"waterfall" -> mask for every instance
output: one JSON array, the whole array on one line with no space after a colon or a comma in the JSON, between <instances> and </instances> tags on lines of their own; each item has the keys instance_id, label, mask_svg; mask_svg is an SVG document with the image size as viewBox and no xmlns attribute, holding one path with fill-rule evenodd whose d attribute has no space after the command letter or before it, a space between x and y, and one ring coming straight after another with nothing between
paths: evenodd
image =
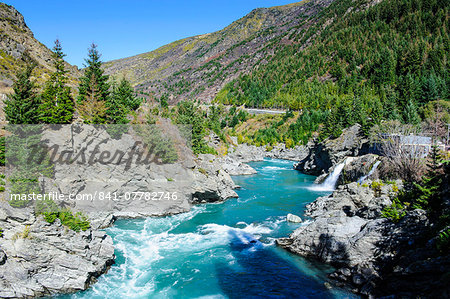
<instances>
[{"instance_id":1,"label":"waterfall","mask_svg":"<svg viewBox=\"0 0 450 299\"><path fill-rule=\"evenodd\" d=\"M326 179L322 184L310 187L309 188L310 190L317 191L334 191L335 189L336 183L346 163L345 161L336 166L332 172L332 173L328 175Z\"/></svg>"},{"instance_id":2,"label":"waterfall","mask_svg":"<svg viewBox=\"0 0 450 299\"><path fill-rule=\"evenodd\" d=\"M377 161L373 166L372 168L367 175L365 175L360 178L359 178L357 182L360 183L361 183L365 180L372 175L377 168L378 166L381 162L382 161Z\"/></svg>"}]
</instances>

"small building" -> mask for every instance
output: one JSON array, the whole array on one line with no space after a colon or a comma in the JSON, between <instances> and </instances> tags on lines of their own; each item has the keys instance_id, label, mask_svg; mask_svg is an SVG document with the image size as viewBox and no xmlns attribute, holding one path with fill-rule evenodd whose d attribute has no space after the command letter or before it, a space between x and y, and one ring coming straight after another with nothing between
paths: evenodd
<instances>
[{"instance_id":1,"label":"small building","mask_svg":"<svg viewBox=\"0 0 450 299\"><path fill-rule=\"evenodd\" d=\"M392 150L392 154L399 153L397 154L408 152L413 155L418 156L425 158L431 150L433 145L437 145L442 151L446 150L445 144L440 142L434 143L431 137L426 136L414 135L388 134L382 134L381 138L392 144L392 148L396 148L398 150ZM375 150L381 154L381 144L375 145Z\"/></svg>"}]
</instances>

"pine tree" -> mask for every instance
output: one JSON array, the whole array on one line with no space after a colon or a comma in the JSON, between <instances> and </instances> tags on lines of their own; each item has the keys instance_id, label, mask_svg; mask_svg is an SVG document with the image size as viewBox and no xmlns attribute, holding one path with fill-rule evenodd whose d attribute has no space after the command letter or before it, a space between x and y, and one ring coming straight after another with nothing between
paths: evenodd
<instances>
[{"instance_id":1,"label":"pine tree","mask_svg":"<svg viewBox=\"0 0 450 299\"><path fill-rule=\"evenodd\" d=\"M422 181L419 183L414 183L416 197L415 208L428 209L432 213L438 212L438 210L440 203L439 196L440 196L439 192L442 185L442 180L443 178L441 170L442 168L442 156L439 147L435 145L433 145L429 154L427 166L428 170L426 174L422 177Z\"/></svg>"},{"instance_id":2,"label":"pine tree","mask_svg":"<svg viewBox=\"0 0 450 299\"><path fill-rule=\"evenodd\" d=\"M395 75L396 63L393 52L385 48L378 56L378 60L374 67L374 73L373 78L374 82L380 86L393 84L395 80Z\"/></svg>"},{"instance_id":3,"label":"pine tree","mask_svg":"<svg viewBox=\"0 0 450 299\"><path fill-rule=\"evenodd\" d=\"M135 94L134 90L129 81L124 78L122 78L119 84L114 92L114 96L119 98L123 105L131 110L134 110L138 109L141 103L141 99L137 98Z\"/></svg>"},{"instance_id":4,"label":"pine tree","mask_svg":"<svg viewBox=\"0 0 450 299\"><path fill-rule=\"evenodd\" d=\"M80 78L78 102L79 102L79 110L86 123L105 123L107 120L107 116L106 112L108 108L106 105L107 100L110 95L110 86L108 82L109 76L105 75L101 67L102 63L100 60L100 55L97 49L97 45L92 44L88 51L88 57L86 60L86 69L83 77Z\"/></svg>"},{"instance_id":5,"label":"pine tree","mask_svg":"<svg viewBox=\"0 0 450 299\"><path fill-rule=\"evenodd\" d=\"M421 102L424 103L437 100L439 95L438 90L438 88L435 77L432 73L430 76L426 77L422 77L422 83L421 90L422 88L421 95Z\"/></svg>"},{"instance_id":6,"label":"pine tree","mask_svg":"<svg viewBox=\"0 0 450 299\"><path fill-rule=\"evenodd\" d=\"M408 73L407 75L403 77L400 88L401 94L401 100L402 100L400 104L407 105L408 101L410 100L415 102L417 98L419 87L418 89L418 85L416 81L412 75Z\"/></svg>"},{"instance_id":7,"label":"pine tree","mask_svg":"<svg viewBox=\"0 0 450 299\"><path fill-rule=\"evenodd\" d=\"M418 114L416 105L412 102L414 101L409 100L407 104L403 113L403 118L405 123L416 125L420 124L421 119L420 118Z\"/></svg>"},{"instance_id":8,"label":"pine tree","mask_svg":"<svg viewBox=\"0 0 450 299\"><path fill-rule=\"evenodd\" d=\"M115 124L123 124L128 123L126 116L130 109L126 106L127 99L123 93L120 89L120 85L118 87L115 81L112 84L112 90L111 94L108 98L106 105L107 110L106 111L107 119L108 123Z\"/></svg>"},{"instance_id":9,"label":"pine tree","mask_svg":"<svg viewBox=\"0 0 450 299\"><path fill-rule=\"evenodd\" d=\"M39 115L39 110L40 102L35 92L35 84L30 78L35 65L28 65L17 74L17 78L14 82L13 87L13 93L9 95L5 101L5 106L4 110L6 115L6 120L13 124L35 124L39 123L40 116Z\"/></svg>"},{"instance_id":10,"label":"pine tree","mask_svg":"<svg viewBox=\"0 0 450 299\"><path fill-rule=\"evenodd\" d=\"M107 108L105 100L101 100L101 92L97 85L95 81L95 77L91 75L90 89L88 91L86 99L82 101L82 103L78 106L78 110L83 119L85 123L90 124L101 124L106 123L107 117Z\"/></svg>"},{"instance_id":11,"label":"pine tree","mask_svg":"<svg viewBox=\"0 0 450 299\"><path fill-rule=\"evenodd\" d=\"M65 67L63 58L66 56L63 52L59 40L56 40L53 50L53 64L55 68L55 72L51 75L50 79L46 82L41 98L42 103L40 110L41 121L45 123L67 124L71 122L73 118L74 108L74 101L71 95L71 91L70 87L66 85L67 80Z\"/></svg>"}]
</instances>

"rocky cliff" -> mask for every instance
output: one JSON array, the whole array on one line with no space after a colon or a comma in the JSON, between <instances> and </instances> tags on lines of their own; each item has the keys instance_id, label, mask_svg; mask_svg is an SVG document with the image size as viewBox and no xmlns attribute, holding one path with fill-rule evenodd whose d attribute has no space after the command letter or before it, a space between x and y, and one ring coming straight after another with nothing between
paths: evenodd
<instances>
[{"instance_id":1,"label":"rocky cliff","mask_svg":"<svg viewBox=\"0 0 450 299\"><path fill-rule=\"evenodd\" d=\"M5 88L11 85L15 73L27 62L33 61L38 65L35 71L35 75L39 81L44 80L49 72L53 70L51 54L51 50L34 38L32 31L27 26L23 16L12 6L0 2L0 80L1 87ZM75 78L80 74L76 67L66 64L70 77Z\"/></svg>"},{"instance_id":2,"label":"rocky cliff","mask_svg":"<svg viewBox=\"0 0 450 299\"><path fill-rule=\"evenodd\" d=\"M62 293L67 293L84 290L109 268L114 262L114 252L113 241L105 232L97 230L89 230L77 233L62 226L58 218L52 225L45 221L41 216L36 218L31 210L16 209L9 206L4 200L0 205L0 226L2 230L2 235L0 239L0 298L27 298Z\"/></svg>"},{"instance_id":3,"label":"rocky cliff","mask_svg":"<svg viewBox=\"0 0 450 299\"><path fill-rule=\"evenodd\" d=\"M294 166L296 169L304 173L318 176L329 173L333 166L343 162L348 157L355 157L367 153L369 144L367 139L362 134L360 125L357 124L344 130L342 134L337 138L333 139L328 139L322 142L317 142L310 145L309 155Z\"/></svg>"}]
</instances>

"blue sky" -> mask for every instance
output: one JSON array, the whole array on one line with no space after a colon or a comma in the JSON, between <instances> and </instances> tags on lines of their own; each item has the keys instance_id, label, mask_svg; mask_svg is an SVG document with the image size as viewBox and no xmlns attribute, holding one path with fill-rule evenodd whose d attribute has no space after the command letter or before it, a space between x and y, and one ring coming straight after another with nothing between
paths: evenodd
<instances>
[{"instance_id":1,"label":"blue sky","mask_svg":"<svg viewBox=\"0 0 450 299\"><path fill-rule=\"evenodd\" d=\"M295 0L147 0L9 0L2 0L13 6L24 15L26 23L34 33L36 38L51 49L55 39L59 38L67 55L66 60L70 63L82 67L89 45L93 42L99 45L103 61L126 57L149 51L176 40L195 35L207 33L219 30L245 15L255 8L260 7L268 7L296 2Z\"/></svg>"}]
</instances>

